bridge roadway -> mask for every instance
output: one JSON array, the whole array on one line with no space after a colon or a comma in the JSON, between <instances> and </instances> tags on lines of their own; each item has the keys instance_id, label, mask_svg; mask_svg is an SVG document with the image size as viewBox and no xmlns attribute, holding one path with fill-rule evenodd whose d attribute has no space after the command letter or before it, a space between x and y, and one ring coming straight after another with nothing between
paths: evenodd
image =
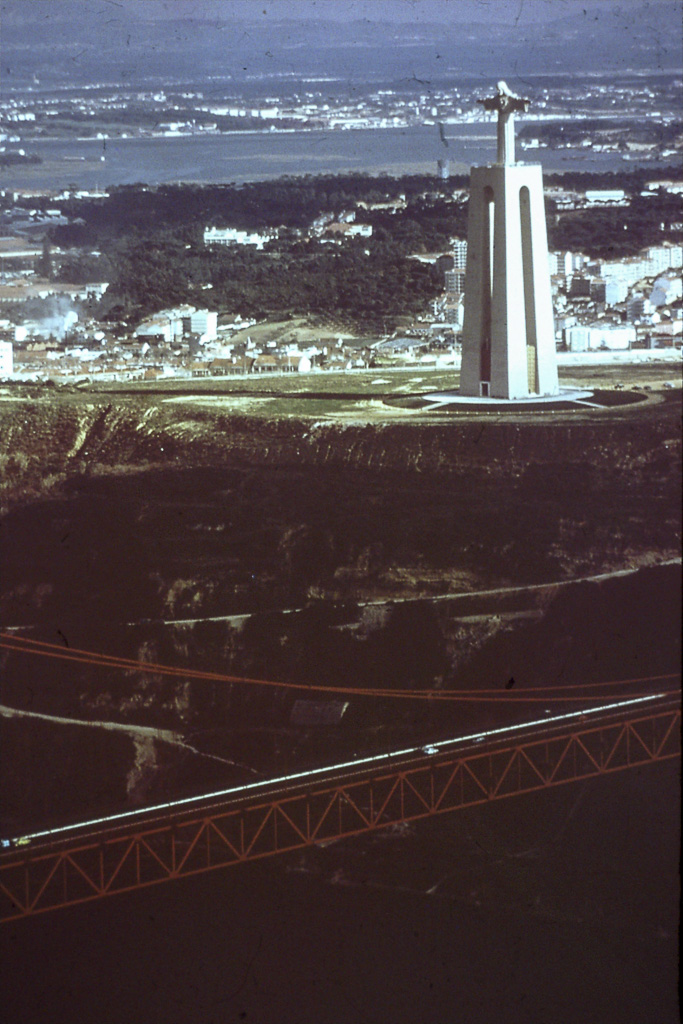
<instances>
[{"instance_id":1,"label":"bridge roadway","mask_svg":"<svg viewBox=\"0 0 683 1024\"><path fill-rule=\"evenodd\" d=\"M0 865L0 920L12 920L236 864L370 832L398 822L409 821L680 756L680 695L661 690L647 695L606 699L588 710L545 712L543 717L377 755L306 770L139 809L53 827L4 841Z\"/></svg>"},{"instance_id":2,"label":"bridge roadway","mask_svg":"<svg viewBox=\"0 0 683 1024\"><path fill-rule=\"evenodd\" d=\"M100 841L148 830L159 824L166 826L200 815L205 816L292 796L298 793L320 789L328 785L355 784L389 771L396 772L475 754L483 754L503 746L507 748L564 735L573 731L615 724L631 718L640 712L650 714L675 708L679 699L666 693L653 693L648 695L616 700L607 698L598 706L552 714L546 709L542 717L513 724L362 758L309 769L273 778L161 803L147 807L61 825L2 840L0 863L10 857L16 858L18 851L34 856L40 853L62 849L89 841Z\"/></svg>"}]
</instances>

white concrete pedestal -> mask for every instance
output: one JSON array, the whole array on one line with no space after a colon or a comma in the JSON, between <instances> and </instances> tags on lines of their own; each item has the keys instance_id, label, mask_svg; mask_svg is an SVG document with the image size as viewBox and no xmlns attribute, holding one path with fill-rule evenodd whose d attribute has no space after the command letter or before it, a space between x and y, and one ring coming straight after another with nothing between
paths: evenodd
<instances>
[{"instance_id":1,"label":"white concrete pedestal","mask_svg":"<svg viewBox=\"0 0 683 1024\"><path fill-rule=\"evenodd\" d=\"M460 393L465 396L517 399L535 395L557 395L558 381L541 165L498 164L472 168L470 193Z\"/></svg>"}]
</instances>

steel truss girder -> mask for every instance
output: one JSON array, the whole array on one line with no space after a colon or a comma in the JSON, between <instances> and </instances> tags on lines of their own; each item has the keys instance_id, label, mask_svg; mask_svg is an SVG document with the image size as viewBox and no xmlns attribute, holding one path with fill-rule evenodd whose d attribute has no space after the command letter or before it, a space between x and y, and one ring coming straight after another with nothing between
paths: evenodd
<instances>
[{"instance_id":1,"label":"steel truss girder","mask_svg":"<svg viewBox=\"0 0 683 1024\"><path fill-rule=\"evenodd\" d=\"M416 766L382 770L362 780L331 783L279 798L212 811L190 818L177 817L98 840L84 841L82 837L49 852L25 850L0 861L0 920L12 920L236 864L368 832L403 821L409 821L680 756L680 708L627 720L583 729L458 756L431 757Z\"/></svg>"}]
</instances>

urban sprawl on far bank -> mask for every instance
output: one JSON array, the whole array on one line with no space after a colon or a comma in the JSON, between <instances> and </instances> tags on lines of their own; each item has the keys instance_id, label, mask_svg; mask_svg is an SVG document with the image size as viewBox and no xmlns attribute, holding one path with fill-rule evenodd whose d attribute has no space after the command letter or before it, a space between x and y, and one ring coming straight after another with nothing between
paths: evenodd
<instances>
[{"instance_id":1,"label":"urban sprawl on far bank","mask_svg":"<svg viewBox=\"0 0 683 1024\"><path fill-rule=\"evenodd\" d=\"M4 192L4 231L0 241L0 377L28 380L122 380L296 372L375 366L410 365L459 368L467 244L465 237L451 237L439 251L406 252L406 260L430 270L433 293L413 316L408 308L391 330L381 331L384 323L320 309L280 309L260 318L215 305L211 274L195 287L196 299L162 306L141 317L120 318L121 303L110 280L84 278L83 270L112 267L112 260L84 247L49 242L72 222L63 209L106 203L106 193L82 191L29 195L22 191ZM670 350L681 347L681 243L666 241L620 259L601 259L584 252L565 249L549 251L558 353ZM284 249L305 247L309 255L351 252L372 244L378 214L386 224L439 202L462 208L467 190L446 188L443 181L417 194L400 193L389 200L359 201L343 210L324 210L304 228L244 229L203 224L194 245L210 261L231 252L268 265ZM675 201L683 190L683 182L651 176L634 194L626 189L571 189L553 185L545 188L557 217L601 217L609 210L627 222L632 204L657 206L663 195ZM653 235L681 232L681 223L654 223Z\"/></svg>"}]
</instances>

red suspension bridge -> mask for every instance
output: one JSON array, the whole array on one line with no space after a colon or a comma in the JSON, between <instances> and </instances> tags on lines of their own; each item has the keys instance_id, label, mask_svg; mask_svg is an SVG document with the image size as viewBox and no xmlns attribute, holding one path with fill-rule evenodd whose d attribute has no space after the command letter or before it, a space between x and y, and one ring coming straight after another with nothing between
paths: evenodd
<instances>
[{"instance_id":1,"label":"red suspension bridge","mask_svg":"<svg viewBox=\"0 0 683 1024\"><path fill-rule=\"evenodd\" d=\"M523 694L477 691L354 690L349 687L333 688L333 692L407 699L528 701L571 700L584 702L582 709L431 744L296 773L211 794L68 825L17 838L0 858L0 920L11 920L246 862L381 829L396 823L418 819L680 757L680 709L677 692L662 686L676 677L665 676L547 688ZM196 672L63 648L0 634L1 647L103 665L195 678L328 692L332 689ZM601 697L592 691L603 688Z\"/></svg>"}]
</instances>

